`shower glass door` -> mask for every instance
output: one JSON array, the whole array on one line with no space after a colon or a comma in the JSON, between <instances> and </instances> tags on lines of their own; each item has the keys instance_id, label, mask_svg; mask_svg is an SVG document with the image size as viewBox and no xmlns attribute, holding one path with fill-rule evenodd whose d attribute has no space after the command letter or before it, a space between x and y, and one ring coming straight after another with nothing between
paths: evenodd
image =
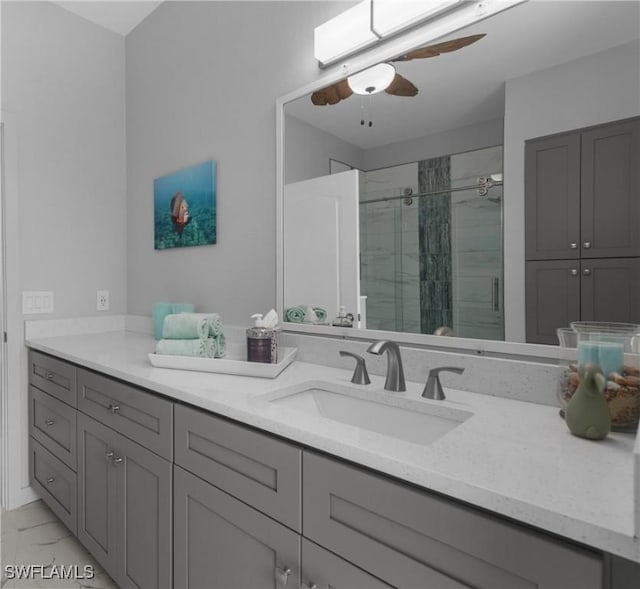
<instances>
[{"instance_id":1,"label":"shower glass door","mask_svg":"<svg viewBox=\"0 0 640 589\"><path fill-rule=\"evenodd\" d=\"M432 334L440 328L448 328L455 336L483 339L504 339L502 221L502 146L414 162L365 173L360 206L361 290L367 297L367 328Z\"/></svg>"}]
</instances>

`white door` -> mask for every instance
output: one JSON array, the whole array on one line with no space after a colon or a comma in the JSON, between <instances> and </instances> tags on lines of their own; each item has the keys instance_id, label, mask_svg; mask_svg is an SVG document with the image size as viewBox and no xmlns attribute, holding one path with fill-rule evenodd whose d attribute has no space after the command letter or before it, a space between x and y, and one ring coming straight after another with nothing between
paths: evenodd
<instances>
[{"instance_id":1,"label":"white door","mask_svg":"<svg viewBox=\"0 0 640 589\"><path fill-rule=\"evenodd\" d=\"M329 323L337 315L340 305L345 305L347 313L352 313L356 319L354 327L359 326L357 319L360 313L359 224L359 171L353 170L341 173L285 185L284 190L283 232L284 258L283 270L284 284L284 308L305 305L326 309Z\"/></svg>"}]
</instances>

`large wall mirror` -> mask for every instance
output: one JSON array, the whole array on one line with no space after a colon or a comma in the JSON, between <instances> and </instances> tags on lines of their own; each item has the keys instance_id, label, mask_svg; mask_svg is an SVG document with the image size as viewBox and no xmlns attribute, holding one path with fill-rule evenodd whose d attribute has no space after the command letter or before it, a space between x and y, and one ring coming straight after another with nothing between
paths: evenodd
<instances>
[{"instance_id":1,"label":"large wall mirror","mask_svg":"<svg viewBox=\"0 0 640 589\"><path fill-rule=\"evenodd\" d=\"M383 92L368 96L354 94L332 105L314 105L310 95L342 78L336 65L320 82L284 97L277 106L280 145L279 170L278 300L281 312L295 304L326 306L329 322L341 304L362 317L362 328L409 334L431 334L442 326L452 330L457 340L525 342L524 149L525 140L640 115L640 4L635 2L531 0L427 44L483 35L471 44L438 56L404 61L391 61L401 54L392 43L357 62L363 67L390 60L398 73L418 89L417 96L399 96ZM321 277L326 262L331 264L342 255L348 256L348 273L337 277L338 294L314 300L328 281ZM338 198L321 183L353 189L352 196ZM414 32L417 47L422 47L419 34ZM326 229L320 229L324 218L330 219Z\"/></svg>"}]
</instances>

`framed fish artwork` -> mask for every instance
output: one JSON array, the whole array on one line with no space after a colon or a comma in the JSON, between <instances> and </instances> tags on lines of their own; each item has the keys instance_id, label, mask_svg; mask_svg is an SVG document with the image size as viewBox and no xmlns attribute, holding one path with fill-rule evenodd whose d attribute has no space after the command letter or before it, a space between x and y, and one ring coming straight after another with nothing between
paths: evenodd
<instances>
[{"instance_id":1,"label":"framed fish artwork","mask_svg":"<svg viewBox=\"0 0 640 589\"><path fill-rule=\"evenodd\" d=\"M202 163L154 179L154 246L155 250L216 244L216 162L211 159Z\"/></svg>"}]
</instances>

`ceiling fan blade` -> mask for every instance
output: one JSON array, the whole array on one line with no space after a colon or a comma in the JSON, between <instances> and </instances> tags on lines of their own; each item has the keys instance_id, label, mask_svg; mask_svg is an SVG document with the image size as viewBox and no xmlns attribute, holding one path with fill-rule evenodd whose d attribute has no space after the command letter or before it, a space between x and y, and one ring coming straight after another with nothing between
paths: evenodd
<instances>
[{"instance_id":1,"label":"ceiling fan blade","mask_svg":"<svg viewBox=\"0 0 640 589\"><path fill-rule=\"evenodd\" d=\"M477 34L427 46L409 52L390 61L409 61L415 59L420 59L434 57L441 54L455 51L472 44L484 37L487 34Z\"/></svg>"},{"instance_id":2,"label":"ceiling fan blade","mask_svg":"<svg viewBox=\"0 0 640 589\"><path fill-rule=\"evenodd\" d=\"M339 102L347 98L353 94L353 92L349 86L346 79L314 92L311 96L311 100L314 105L320 105L320 106L337 104Z\"/></svg>"},{"instance_id":3,"label":"ceiling fan blade","mask_svg":"<svg viewBox=\"0 0 640 589\"><path fill-rule=\"evenodd\" d=\"M396 96L414 97L418 94L418 89L414 84L402 76L396 73L394 78L389 86L385 90L386 93Z\"/></svg>"}]
</instances>

